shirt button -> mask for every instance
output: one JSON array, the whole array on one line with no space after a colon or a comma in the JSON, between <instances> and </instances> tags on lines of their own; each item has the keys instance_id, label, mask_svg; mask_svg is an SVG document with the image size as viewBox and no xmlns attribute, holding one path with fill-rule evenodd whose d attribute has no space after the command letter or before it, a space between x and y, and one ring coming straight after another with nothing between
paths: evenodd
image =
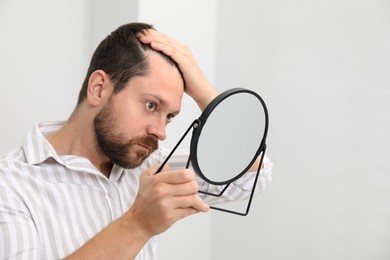
<instances>
[{"instance_id":1,"label":"shirt button","mask_svg":"<svg viewBox=\"0 0 390 260\"><path fill-rule=\"evenodd\" d=\"M110 192L110 196L111 198L115 198L115 194L112 192Z\"/></svg>"}]
</instances>

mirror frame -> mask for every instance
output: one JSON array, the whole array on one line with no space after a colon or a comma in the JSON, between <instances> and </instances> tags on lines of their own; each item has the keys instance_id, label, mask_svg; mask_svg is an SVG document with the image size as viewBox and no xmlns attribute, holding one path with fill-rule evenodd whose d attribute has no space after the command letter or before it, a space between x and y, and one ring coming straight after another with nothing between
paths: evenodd
<instances>
[{"instance_id":1,"label":"mirror frame","mask_svg":"<svg viewBox=\"0 0 390 260\"><path fill-rule=\"evenodd\" d=\"M256 160L257 158L264 149L265 141L267 136L269 119L268 116L268 112L265 103L261 97L256 93L250 90L242 88L233 88L222 93L209 103L209 104L198 119L197 124L194 128L193 135L191 140L190 151L190 159L193 167L195 171L202 179L211 184L216 185L225 185L235 181L241 177L246 173ZM246 93L250 94L254 96L258 99L261 104L263 108L265 119L265 123L264 132L261 140L259 144L259 147L250 162L245 169L244 169L234 177L230 179L223 181L213 181L206 177L207 173L203 173L199 166L198 157L197 150L198 152L198 147L199 137L200 139L203 127L207 122L208 118L216 107L224 100L229 97L241 93Z\"/></svg>"}]
</instances>

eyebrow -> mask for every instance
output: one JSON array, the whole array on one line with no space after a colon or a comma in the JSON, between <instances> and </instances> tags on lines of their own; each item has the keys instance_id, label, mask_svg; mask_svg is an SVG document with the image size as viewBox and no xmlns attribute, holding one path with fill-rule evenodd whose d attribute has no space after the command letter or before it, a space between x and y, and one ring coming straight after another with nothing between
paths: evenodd
<instances>
[{"instance_id":1,"label":"eyebrow","mask_svg":"<svg viewBox=\"0 0 390 260\"><path fill-rule=\"evenodd\" d=\"M158 100L159 103L163 106L167 106L168 104L168 102L157 95L149 93L145 93L147 94L144 94L144 96L148 96L153 98L157 100ZM175 111L169 114L173 114L175 116L179 114L180 112L180 110L176 111Z\"/></svg>"}]
</instances>

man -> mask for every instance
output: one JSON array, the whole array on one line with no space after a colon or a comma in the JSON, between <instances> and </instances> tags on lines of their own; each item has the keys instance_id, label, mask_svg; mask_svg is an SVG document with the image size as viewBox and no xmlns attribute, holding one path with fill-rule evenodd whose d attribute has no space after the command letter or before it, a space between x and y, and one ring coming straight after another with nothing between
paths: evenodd
<instances>
[{"instance_id":1,"label":"man","mask_svg":"<svg viewBox=\"0 0 390 260\"><path fill-rule=\"evenodd\" d=\"M210 208L198 195L198 185L193 172L187 169L171 171L167 165L158 175L154 174L166 155L163 149L158 148L158 141L166 138L165 127L180 111L182 97L184 92L191 96L202 110L218 94L204 77L188 48L154 30L148 24L132 23L120 27L100 43L93 56L74 111L66 122L49 122L37 124L28 135L23 146L9 154L0 164L0 258L53 259L64 258L77 259L156 259L156 247L154 236L165 231L178 220L199 212L207 212ZM269 177L270 166L264 165L263 176ZM267 179L259 182L264 185Z\"/></svg>"}]
</instances>

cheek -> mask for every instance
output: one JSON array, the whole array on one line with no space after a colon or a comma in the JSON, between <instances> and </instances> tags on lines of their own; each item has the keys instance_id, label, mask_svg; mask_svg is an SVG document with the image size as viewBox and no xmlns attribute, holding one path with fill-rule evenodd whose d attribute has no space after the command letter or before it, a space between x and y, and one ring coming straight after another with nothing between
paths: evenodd
<instances>
[{"instance_id":1,"label":"cheek","mask_svg":"<svg viewBox=\"0 0 390 260\"><path fill-rule=\"evenodd\" d=\"M118 97L114 102L113 107L117 123L116 125L128 140L137 137L146 135L148 127L152 124L155 119L153 114L148 112L146 106L145 101L134 100L129 98Z\"/></svg>"},{"instance_id":2,"label":"cheek","mask_svg":"<svg viewBox=\"0 0 390 260\"><path fill-rule=\"evenodd\" d=\"M117 120L117 126L121 128L122 134L123 132L127 139L131 139L136 137L143 136L146 134L148 125L148 121L147 123L148 118L144 111L140 109L132 108L134 109L127 109L124 113L124 110L122 113L118 114Z\"/></svg>"},{"instance_id":3,"label":"cheek","mask_svg":"<svg viewBox=\"0 0 390 260\"><path fill-rule=\"evenodd\" d=\"M114 112L118 122L121 125L128 125L137 120L140 115L142 112L139 106L134 101L130 99L126 99L121 96L119 96L114 100L113 105L113 112Z\"/></svg>"}]
</instances>

